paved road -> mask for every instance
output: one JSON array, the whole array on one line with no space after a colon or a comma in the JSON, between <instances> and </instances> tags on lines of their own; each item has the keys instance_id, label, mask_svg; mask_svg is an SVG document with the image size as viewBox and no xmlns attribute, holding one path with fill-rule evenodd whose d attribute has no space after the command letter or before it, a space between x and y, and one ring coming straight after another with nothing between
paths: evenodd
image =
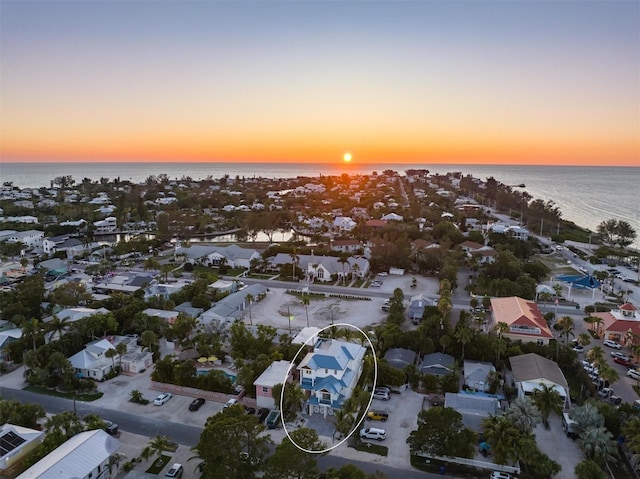
<instances>
[{"instance_id":1,"label":"paved road","mask_svg":"<svg viewBox=\"0 0 640 479\"><path fill-rule=\"evenodd\" d=\"M101 408L81 401L75 401L75 412L81 417L90 414L96 414L101 417L117 423L122 430L147 437L152 437L156 435L166 435L176 442L190 447L196 445L202 432L201 427L187 425L146 416L123 412L116 409ZM331 467L339 468L347 464L353 464L370 474L378 470L386 474L390 478L402 477L408 479L419 479L444 477L440 475L430 474L411 469L399 469L379 464L357 461L331 454L317 458L321 471ZM22 390L0 387L0 397L4 399L15 399L25 403L41 404L48 413L54 414L74 410L74 402L68 399L44 395ZM276 449L274 445L272 452Z\"/></svg>"}]
</instances>

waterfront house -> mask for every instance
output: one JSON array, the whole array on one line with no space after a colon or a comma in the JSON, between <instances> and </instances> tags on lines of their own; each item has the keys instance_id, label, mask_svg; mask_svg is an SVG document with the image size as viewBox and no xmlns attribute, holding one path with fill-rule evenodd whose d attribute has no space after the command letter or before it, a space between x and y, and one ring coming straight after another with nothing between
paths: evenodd
<instances>
[{"instance_id":1,"label":"waterfront house","mask_svg":"<svg viewBox=\"0 0 640 479\"><path fill-rule=\"evenodd\" d=\"M366 349L356 344L340 340L318 338L315 343L312 351L307 353L298 367L301 388L308 392L309 414L320 413L326 417L330 410L339 409L346 399L350 397L362 373L363 360Z\"/></svg>"}]
</instances>

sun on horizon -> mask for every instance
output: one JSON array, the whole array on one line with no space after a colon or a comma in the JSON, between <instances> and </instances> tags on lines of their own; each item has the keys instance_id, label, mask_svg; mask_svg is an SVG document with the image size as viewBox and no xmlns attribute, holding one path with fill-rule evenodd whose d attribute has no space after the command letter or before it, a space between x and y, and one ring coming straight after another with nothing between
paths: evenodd
<instances>
[{"instance_id":1,"label":"sun on horizon","mask_svg":"<svg viewBox=\"0 0 640 479\"><path fill-rule=\"evenodd\" d=\"M343 156L343 161L348 163L349 162L352 160L352 154L348 152L346 152Z\"/></svg>"}]
</instances>

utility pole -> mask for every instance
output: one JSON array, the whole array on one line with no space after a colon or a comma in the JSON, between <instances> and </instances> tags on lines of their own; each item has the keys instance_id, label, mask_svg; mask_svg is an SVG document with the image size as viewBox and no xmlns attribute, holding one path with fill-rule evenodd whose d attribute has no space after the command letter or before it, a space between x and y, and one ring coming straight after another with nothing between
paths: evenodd
<instances>
[{"instance_id":1,"label":"utility pole","mask_svg":"<svg viewBox=\"0 0 640 479\"><path fill-rule=\"evenodd\" d=\"M291 317L290 313L289 306L287 306L287 316L289 328L289 335L290 337L292 333L291 328Z\"/></svg>"},{"instance_id":2,"label":"utility pole","mask_svg":"<svg viewBox=\"0 0 640 479\"><path fill-rule=\"evenodd\" d=\"M544 218L541 218L540 234L541 238L543 234L543 228Z\"/></svg>"}]
</instances>

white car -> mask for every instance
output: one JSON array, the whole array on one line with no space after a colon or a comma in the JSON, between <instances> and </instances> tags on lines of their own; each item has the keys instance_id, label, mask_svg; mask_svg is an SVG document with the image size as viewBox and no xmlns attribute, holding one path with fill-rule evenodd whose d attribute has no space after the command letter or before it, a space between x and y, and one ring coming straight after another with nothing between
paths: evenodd
<instances>
[{"instance_id":1,"label":"white car","mask_svg":"<svg viewBox=\"0 0 640 479\"><path fill-rule=\"evenodd\" d=\"M490 478L493 479L515 479L514 477L509 474L504 472L494 471L493 473L492 471Z\"/></svg>"},{"instance_id":2,"label":"white car","mask_svg":"<svg viewBox=\"0 0 640 479\"><path fill-rule=\"evenodd\" d=\"M154 401L154 405L159 406L163 405L171 399L172 395L171 393L161 393Z\"/></svg>"},{"instance_id":3,"label":"white car","mask_svg":"<svg viewBox=\"0 0 640 479\"><path fill-rule=\"evenodd\" d=\"M613 351L610 353L611 357L618 358L627 361L631 361L632 359L631 357L621 352L617 351Z\"/></svg>"},{"instance_id":4,"label":"white car","mask_svg":"<svg viewBox=\"0 0 640 479\"><path fill-rule=\"evenodd\" d=\"M618 350L622 348L621 344L618 343L612 340L604 340L603 345L606 346L613 348L618 349Z\"/></svg>"},{"instance_id":5,"label":"white car","mask_svg":"<svg viewBox=\"0 0 640 479\"><path fill-rule=\"evenodd\" d=\"M389 394L387 392L383 391L376 390L373 394L373 398L379 400L383 400L388 401L390 398Z\"/></svg>"},{"instance_id":6,"label":"white car","mask_svg":"<svg viewBox=\"0 0 640 479\"><path fill-rule=\"evenodd\" d=\"M638 371L634 369L629 369L626 374L633 379L637 380L640 379L640 371Z\"/></svg>"},{"instance_id":7,"label":"white car","mask_svg":"<svg viewBox=\"0 0 640 479\"><path fill-rule=\"evenodd\" d=\"M225 409L234 405L238 403L238 400L235 398L230 398L225 404L223 408L224 409Z\"/></svg>"}]
</instances>

